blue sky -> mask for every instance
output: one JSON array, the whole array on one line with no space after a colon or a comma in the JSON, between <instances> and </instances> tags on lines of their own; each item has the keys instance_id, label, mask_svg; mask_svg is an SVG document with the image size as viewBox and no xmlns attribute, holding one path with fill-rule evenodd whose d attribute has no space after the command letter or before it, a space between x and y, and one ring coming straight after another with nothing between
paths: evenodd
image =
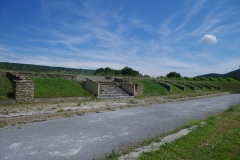
<instances>
[{"instance_id":1,"label":"blue sky","mask_svg":"<svg viewBox=\"0 0 240 160\"><path fill-rule=\"evenodd\" d=\"M126 66L130 67L145 75L156 76L163 76L172 71L176 71L182 75L191 77L209 73L226 73L230 71L238 69L240 62L240 0L234 0L150 0L65 0L16 0L12 1L6 0L0 0L0 62L8 62L55 66L72 68L93 69L109 67L116 69L121 69Z\"/></svg>"}]
</instances>

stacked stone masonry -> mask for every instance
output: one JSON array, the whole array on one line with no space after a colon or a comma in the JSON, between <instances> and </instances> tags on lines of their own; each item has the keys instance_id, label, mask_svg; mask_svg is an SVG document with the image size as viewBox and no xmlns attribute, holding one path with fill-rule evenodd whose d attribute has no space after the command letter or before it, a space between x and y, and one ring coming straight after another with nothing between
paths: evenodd
<instances>
[{"instance_id":1,"label":"stacked stone masonry","mask_svg":"<svg viewBox=\"0 0 240 160\"><path fill-rule=\"evenodd\" d=\"M16 100L16 102L34 102L34 84L32 80L25 76L21 75L17 73L15 73L7 72L7 78L8 76L11 80L13 85L13 91L14 97Z\"/></svg>"},{"instance_id":2,"label":"stacked stone masonry","mask_svg":"<svg viewBox=\"0 0 240 160\"><path fill-rule=\"evenodd\" d=\"M143 84L135 84L135 89L136 95L142 95L143 93Z\"/></svg>"},{"instance_id":3,"label":"stacked stone masonry","mask_svg":"<svg viewBox=\"0 0 240 160\"><path fill-rule=\"evenodd\" d=\"M135 95L139 95L143 94L143 86L144 88L143 84L132 83L129 81L124 79L118 78L114 78L114 82L119 84L122 85L123 83L127 83L133 85L134 85L135 91Z\"/></svg>"}]
</instances>

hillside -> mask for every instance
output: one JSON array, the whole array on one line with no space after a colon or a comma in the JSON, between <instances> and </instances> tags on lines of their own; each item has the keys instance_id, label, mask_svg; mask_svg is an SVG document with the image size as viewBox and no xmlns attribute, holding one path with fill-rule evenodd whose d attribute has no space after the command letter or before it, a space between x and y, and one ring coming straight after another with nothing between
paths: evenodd
<instances>
[{"instance_id":1,"label":"hillside","mask_svg":"<svg viewBox=\"0 0 240 160\"><path fill-rule=\"evenodd\" d=\"M13 71L20 71L35 72L52 73L72 74L90 75L93 75L95 71L96 70L84 69L75 69L71 68L57 67L44 66L40 65L24 64L16 63L0 62L0 70Z\"/></svg>"},{"instance_id":2,"label":"hillside","mask_svg":"<svg viewBox=\"0 0 240 160\"><path fill-rule=\"evenodd\" d=\"M240 76L240 69L236 70L229 72L225 74L221 74L213 73L203 75L197 76L195 77L201 77L210 78L208 77L216 78L220 78L218 77L223 78L225 78L237 76Z\"/></svg>"}]
</instances>

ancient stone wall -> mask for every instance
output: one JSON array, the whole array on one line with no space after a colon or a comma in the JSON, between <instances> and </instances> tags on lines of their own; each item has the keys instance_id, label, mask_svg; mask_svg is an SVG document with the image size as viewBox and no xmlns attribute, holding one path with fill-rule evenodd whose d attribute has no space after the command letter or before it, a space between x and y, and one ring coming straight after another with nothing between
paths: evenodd
<instances>
[{"instance_id":1,"label":"ancient stone wall","mask_svg":"<svg viewBox=\"0 0 240 160\"><path fill-rule=\"evenodd\" d=\"M8 76L11 80L13 85L13 91L14 97L16 100L16 102L34 102L34 84L32 80L25 76L21 75L17 73L15 73L7 72L7 78Z\"/></svg>"},{"instance_id":2,"label":"ancient stone wall","mask_svg":"<svg viewBox=\"0 0 240 160\"><path fill-rule=\"evenodd\" d=\"M54 78L65 79L72 80L76 80L78 76L77 75L63 74L57 74L45 73L29 72L18 72L19 75L22 75L28 77L35 77L50 78Z\"/></svg>"},{"instance_id":3,"label":"ancient stone wall","mask_svg":"<svg viewBox=\"0 0 240 160\"><path fill-rule=\"evenodd\" d=\"M136 95L140 95L143 94L143 89L144 85L142 84L135 84L135 91Z\"/></svg>"},{"instance_id":4,"label":"ancient stone wall","mask_svg":"<svg viewBox=\"0 0 240 160\"><path fill-rule=\"evenodd\" d=\"M143 94L143 86L144 88L143 84L132 83L129 81L124 79L118 78L114 78L114 82L115 82L121 85L124 84L126 85L124 86L127 86L126 83L130 83L128 84L135 86L133 88L135 89L134 94L135 95L139 95Z\"/></svg>"},{"instance_id":5,"label":"ancient stone wall","mask_svg":"<svg viewBox=\"0 0 240 160\"><path fill-rule=\"evenodd\" d=\"M169 85L163 82L156 82L158 83L164 87L171 92L172 92L172 87Z\"/></svg>"}]
</instances>

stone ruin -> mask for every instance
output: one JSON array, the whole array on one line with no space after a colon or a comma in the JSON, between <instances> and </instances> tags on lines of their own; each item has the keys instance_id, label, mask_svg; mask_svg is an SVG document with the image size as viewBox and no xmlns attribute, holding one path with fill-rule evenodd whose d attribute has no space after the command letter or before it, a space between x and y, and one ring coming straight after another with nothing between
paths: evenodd
<instances>
[{"instance_id":1,"label":"stone ruin","mask_svg":"<svg viewBox=\"0 0 240 160\"><path fill-rule=\"evenodd\" d=\"M25 76L21 75L17 73L15 73L7 72L7 76L11 81L13 85L13 93L14 97L16 100L16 102L34 102L34 82L32 80Z\"/></svg>"}]
</instances>

